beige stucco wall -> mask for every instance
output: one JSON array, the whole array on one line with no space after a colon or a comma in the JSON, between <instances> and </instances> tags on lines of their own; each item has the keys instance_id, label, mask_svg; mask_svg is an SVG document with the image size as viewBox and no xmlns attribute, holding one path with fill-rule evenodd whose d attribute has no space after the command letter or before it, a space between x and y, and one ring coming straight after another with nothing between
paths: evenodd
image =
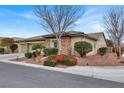
<instances>
[{"instance_id":1,"label":"beige stucco wall","mask_svg":"<svg viewBox=\"0 0 124 93\"><path fill-rule=\"evenodd\" d=\"M50 48L50 40L52 39L45 39L44 43L45 47Z\"/></svg>"},{"instance_id":2,"label":"beige stucco wall","mask_svg":"<svg viewBox=\"0 0 124 93\"><path fill-rule=\"evenodd\" d=\"M107 45L103 35L101 35L98 40L96 44L96 48L97 50L102 47L107 47Z\"/></svg>"},{"instance_id":3,"label":"beige stucco wall","mask_svg":"<svg viewBox=\"0 0 124 93\"><path fill-rule=\"evenodd\" d=\"M44 44L44 42L42 41L39 41L35 42L25 42L17 43L18 47L19 54L20 53L24 53L33 51L32 50L32 46L35 44Z\"/></svg>"},{"instance_id":4,"label":"beige stucco wall","mask_svg":"<svg viewBox=\"0 0 124 93\"><path fill-rule=\"evenodd\" d=\"M0 48L4 48L5 50L5 52L11 52L11 48L10 50L9 46L0 46Z\"/></svg>"},{"instance_id":5,"label":"beige stucco wall","mask_svg":"<svg viewBox=\"0 0 124 93\"><path fill-rule=\"evenodd\" d=\"M18 47L18 52L21 53L26 53L27 51L27 43L17 43Z\"/></svg>"}]
</instances>

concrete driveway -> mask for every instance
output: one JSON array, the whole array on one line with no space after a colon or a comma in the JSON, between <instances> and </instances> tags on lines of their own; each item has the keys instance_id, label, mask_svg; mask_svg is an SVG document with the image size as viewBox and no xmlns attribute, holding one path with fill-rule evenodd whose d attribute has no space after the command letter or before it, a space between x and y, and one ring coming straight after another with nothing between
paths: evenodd
<instances>
[{"instance_id":1,"label":"concrete driveway","mask_svg":"<svg viewBox=\"0 0 124 93\"><path fill-rule=\"evenodd\" d=\"M124 84L110 81L98 79L82 76L69 74L60 72L52 71L45 70L37 68L27 67L19 65L7 63L4 63L0 62L0 87L4 87L3 88L7 87L11 88L13 87L24 88L28 88L28 87L32 88L34 87L41 88L45 87L46 88L64 88L105 88L124 87Z\"/></svg>"},{"instance_id":2,"label":"concrete driveway","mask_svg":"<svg viewBox=\"0 0 124 93\"><path fill-rule=\"evenodd\" d=\"M9 59L13 59L19 57L24 57L24 53L15 53L11 54L0 54L0 59L7 59L5 60Z\"/></svg>"}]
</instances>

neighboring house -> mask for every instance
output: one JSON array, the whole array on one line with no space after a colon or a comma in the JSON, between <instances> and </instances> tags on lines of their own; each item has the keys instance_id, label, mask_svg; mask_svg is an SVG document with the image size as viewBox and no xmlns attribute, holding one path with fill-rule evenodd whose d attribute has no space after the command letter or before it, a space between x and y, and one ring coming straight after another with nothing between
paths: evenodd
<instances>
[{"instance_id":1,"label":"neighboring house","mask_svg":"<svg viewBox=\"0 0 124 93\"><path fill-rule=\"evenodd\" d=\"M2 44L2 39L7 38L13 39L15 41L20 40L25 38L13 37L0 37L0 48L4 48L5 50L5 52L11 51L9 48L9 47L11 43L7 44Z\"/></svg>"},{"instance_id":2,"label":"neighboring house","mask_svg":"<svg viewBox=\"0 0 124 93\"><path fill-rule=\"evenodd\" d=\"M10 37L14 39L14 41L21 40L25 38L15 37Z\"/></svg>"},{"instance_id":3,"label":"neighboring house","mask_svg":"<svg viewBox=\"0 0 124 93\"><path fill-rule=\"evenodd\" d=\"M106 40L105 42L105 37L103 32L93 33L86 34L82 32L75 31L71 31L69 32L65 32L62 36L61 43L62 49L62 53L65 54L80 55L74 50L74 46L75 42L81 41L85 41L91 43L93 48L92 51L93 52L88 53L88 55L92 55L96 54L98 49L101 47L107 47ZM46 35L38 36L34 37L20 40L17 40L16 42L18 45L19 52L25 53L27 52L31 52L32 50L32 45L35 44L44 44L46 47L51 48L57 47L57 44L56 39L54 34L50 34Z\"/></svg>"}]
</instances>

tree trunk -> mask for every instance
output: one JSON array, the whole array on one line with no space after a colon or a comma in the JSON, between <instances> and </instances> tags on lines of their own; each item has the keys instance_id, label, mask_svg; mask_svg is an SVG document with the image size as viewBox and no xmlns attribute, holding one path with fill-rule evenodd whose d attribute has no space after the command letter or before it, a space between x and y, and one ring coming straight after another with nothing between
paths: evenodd
<instances>
[{"instance_id":1,"label":"tree trunk","mask_svg":"<svg viewBox=\"0 0 124 93\"><path fill-rule=\"evenodd\" d=\"M61 52L61 37L57 38L59 37L55 38L57 39L57 43L58 53L60 56Z\"/></svg>"},{"instance_id":2,"label":"tree trunk","mask_svg":"<svg viewBox=\"0 0 124 93\"><path fill-rule=\"evenodd\" d=\"M9 53L9 46L7 44L7 53Z\"/></svg>"},{"instance_id":3,"label":"tree trunk","mask_svg":"<svg viewBox=\"0 0 124 93\"><path fill-rule=\"evenodd\" d=\"M118 40L118 51L119 55L118 57L120 60L121 54L121 49L120 44L120 40Z\"/></svg>"},{"instance_id":4,"label":"tree trunk","mask_svg":"<svg viewBox=\"0 0 124 93\"><path fill-rule=\"evenodd\" d=\"M119 60L121 56L121 48L122 47L118 46L119 54Z\"/></svg>"}]
</instances>

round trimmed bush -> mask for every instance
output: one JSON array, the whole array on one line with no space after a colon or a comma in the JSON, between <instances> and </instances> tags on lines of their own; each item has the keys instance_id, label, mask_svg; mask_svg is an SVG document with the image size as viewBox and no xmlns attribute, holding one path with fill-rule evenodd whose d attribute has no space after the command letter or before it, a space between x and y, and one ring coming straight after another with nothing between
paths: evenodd
<instances>
[{"instance_id":1,"label":"round trimmed bush","mask_svg":"<svg viewBox=\"0 0 124 93\"><path fill-rule=\"evenodd\" d=\"M18 45L17 44L14 44L10 45L10 48L13 53L18 47Z\"/></svg>"},{"instance_id":2,"label":"round trimmed bush","mask_svg":"<svg viewBox=\"0 0 124 93\"><path fill-rule=\"evenodd\" d=\"M4 48L0 48L0 53L2 53L3 54L5 50Z\"/></svg>"},{"instance_id":3,"label":"round trimmed bush","mask_svg":"<svg viewBox=\"0 0 124 93\"><path fill-rule=\"evenodd\" d=\"M91 43L90 43L83 41L78 41L80 42L76 42L74 46L75 50L79 53L81 57L85 57L87 53L91 52L92 51L92 47Z\"/></svg>"},{"instance_id":4,"label":"round trimmed bush","mask_svg":"<svg viewBox=\"0 0 124 93\"><path fill-rule=\"evenodd\" d=\"M45 48L45 46L41 44L35 44L32 46L32 50L35 50L40 49L41 50Z\"/></svg>"},{"instance_id":5,"label":"round trimmed bush","mask_svg":"<svg viewBox=\"0 0 124 93\"><path fill-rule=\"evenodd\" d=\"M44 62L45 67L46 66L50 66L53 67L57 65L58 64L58 60L57 60L56 56L49 56L49 58L48 56Z\"/></svg>"},{"instance_id":6,"label":"round trimmed bush","mask_svg":"<svg viewBox=\"0 0 124 93\"><path fill-rule=\"evenodd\" d=\"M25 57L28 58L32 58L33 54L32 56L32 53L25 53Z\"/></svg>"},{"instance_id":7,"label":"round trimmed bush","mask_svg":"<svg viewBox=\"0 0 124 93\"><path fill-rule=\"evenodd\" d=\"M98 49L98 54L102 55L101 56L105 55L107 51L107 47L102 47Z\"/></svg>"}]
</instances>

